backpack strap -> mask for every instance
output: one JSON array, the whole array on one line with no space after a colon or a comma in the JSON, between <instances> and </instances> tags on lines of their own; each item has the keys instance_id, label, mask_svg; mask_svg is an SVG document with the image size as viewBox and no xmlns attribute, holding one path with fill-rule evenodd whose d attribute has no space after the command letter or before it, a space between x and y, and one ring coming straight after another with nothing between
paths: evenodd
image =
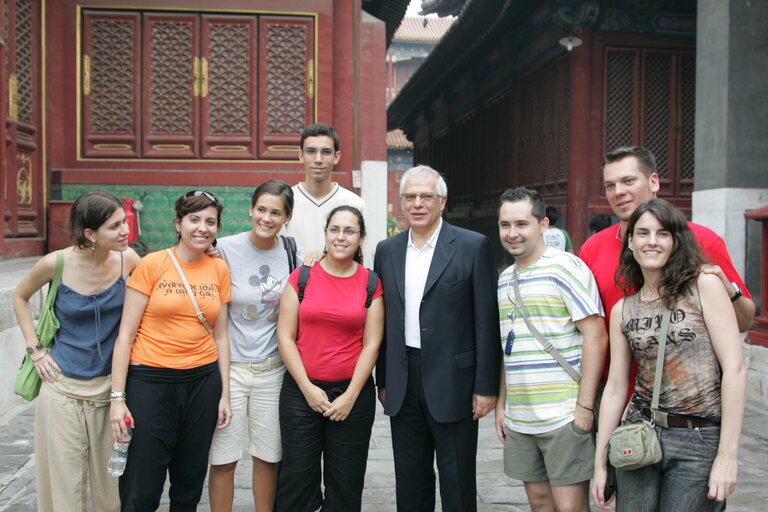
<instances>
[{"instance_id":1,"label":"backpack strap","mask_svg":"<svg viewBox=\"0 0 768 512\"><path fill-rule=\"evenodd\" d=\"M378 276L373 270L369 270L368 277L367 288L367 295L365 305L365 309L369 308L371 304L373 299L373 295L376 290L378 280Z\"/></svg>"},{"instance_id":2,"label":"backpack strap","mask_svg":"<svg viewBox=\"0 0 768 512\"><path fill-rule=\"evenodd\" d=\"M287 254L289 266L289 273L293 272L297 266L297 245L294 237L290 236L286 236L280 235L285 249Z\"/></svg>"},{"instance_id":3,"label":"backpack strap","mask_svg":"<svg viewBox=\"0 0 768 512\"><path fill-rule=\"evenodd\" d=\"M309 279L310 267L306 265L301 265L298 280L298 299L300 304L303 300L304 296L304 292Z\"/></svg>"}]
</instances>

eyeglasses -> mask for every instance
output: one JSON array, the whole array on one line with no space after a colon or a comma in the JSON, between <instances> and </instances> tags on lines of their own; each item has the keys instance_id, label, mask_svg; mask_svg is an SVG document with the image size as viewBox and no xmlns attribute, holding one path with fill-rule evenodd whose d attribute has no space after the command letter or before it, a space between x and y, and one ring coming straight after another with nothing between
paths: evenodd
<instances>
[{"instance_id":1,"label":"eyeglasses","mask_svg":"<svg viewBox=\"0 0 768 512\"><path fill-rule=\"evenodd\" d=\"M350 238L359 233L360 233L360 230L355 230L350 228L342 229L336 226L332 226L326 229L326 231L329 234L333 236L337 236L341 233L346 238Z\"/></svg>"},{"instance_id":2,"label":"eyeglasses","mask_svg":"<svg viewBox=\"0 0 768 512\"><path fill-rule=\"evenodd\" d=\"M184 198L199 197L197 196L203 195L217 205L219 203L218 199L212 194L206 191L200 190L191 191L185 194Z\"/></svg>"},{"instance_id":3,"label":"eyeglasses","mask_svg":"<svg viewBox=\"0 0 768 512\"><path fill-rule=\"evenodd\" d=\"M430 204L441 197L440 195L432 193L421 194L405 193L400 195L401 199L407 203L413 203L417 198L422 200L421 201L426 204Z\"/></svg>"}]
</instances>

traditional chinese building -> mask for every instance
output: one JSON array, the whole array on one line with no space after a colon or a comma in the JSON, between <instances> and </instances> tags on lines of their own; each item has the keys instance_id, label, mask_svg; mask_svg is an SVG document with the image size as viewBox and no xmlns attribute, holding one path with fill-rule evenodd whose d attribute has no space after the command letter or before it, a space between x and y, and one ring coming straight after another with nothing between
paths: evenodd
<instances>
[{"instance_id":1,"label":"traditional chinese building","mask_svg":"<svg viewBox=\"0 0 768 512\"><path fill-rule=\"evenodd\" d=\"M414 145L413 162L428 164L446 174L449 190L447 217L454 223L481 231L497 241L496 212L498 197L505 188L524 185L538 189L549 203L559 206L577 249L586 240L589 215L612 213L604 196L600 167L603 154L621 145L644 145L657 155L661 185L660 196L676 204L695 221L711 227L725 239L734 262L759 304L768 288L766 254L760 262L761 235L759 222L745 219L745 212L768 205L768 108L764 88L768 71L768 2L725 0L496 0L423 0L424 11L459 17L388 108L388 129L401 128ZM764 350L754 352L758 368L750 388L768 403L768 372ZM768 310L763 306L757 324L764 344L768 336Z\"/></svg>"},{"instance_id":2,"label":"traditional chinese building","mask_svg":"<svg viewBox=\"0 0 768 512\"><path fill-rule=\"evenodd\" d=\"M119 0L3 0L1 16L0 89L3 140L0 209L3 213L0 249L2 257L43 254L54 238L66 240L61 217L47 218L51 200L70 201L87 189L104 188L123 198L143 197L142 237L152 250L175 242L171 211L175 198L189 189L204 188L219 195L225 206L223 235L246 228L249 199L254 187L272 177L295 183L302 179L303 169L297 160L300 129L318 121L333 125L340 134L342 157L333 180L364 195L372 212L386 211L386 198L376 191L386 190L385 103L385 50L407 7L407 0L226 0L156 0L136 3ZM383 212L372 228L383 236L385 225Z\"/></svg>"}]
</instances>

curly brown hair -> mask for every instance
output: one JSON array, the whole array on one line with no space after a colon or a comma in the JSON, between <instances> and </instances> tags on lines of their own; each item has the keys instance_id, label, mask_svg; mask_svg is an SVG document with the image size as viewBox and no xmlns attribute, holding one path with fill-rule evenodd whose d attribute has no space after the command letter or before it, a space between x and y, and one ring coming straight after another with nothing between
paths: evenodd
<instances>
[{"instance_id":1,"label":"curly brown hair","mask_svg":"<svg viewBox=\"0 0 768 512\"><path fill-rule=\"evenodd\" d=\"M673 238L673 246L668 259L662 270L661 286L663 290L662 299L667 307L672 308L678 299L688 294L699 274L701 265L707 262L693 232L688 225L686 217L673 205L662 199L654 198L639 206L632 215L628 223L626 234L622 242L619 265L615 274L615 282L626 295L639 291L645 282L640 267L628 245L630 239L634 232L635 226L641 216L646 213L652 214L666 230L670 232Z\"/></svg>"}]
</instances>

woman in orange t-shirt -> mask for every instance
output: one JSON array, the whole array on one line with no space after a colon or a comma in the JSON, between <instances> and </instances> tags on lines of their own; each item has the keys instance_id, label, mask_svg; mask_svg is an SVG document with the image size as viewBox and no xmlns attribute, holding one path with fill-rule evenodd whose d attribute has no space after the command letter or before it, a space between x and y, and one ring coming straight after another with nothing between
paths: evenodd
<instances>
[{"instance_id":1,"label":"woman in orange t-shirt","mask_svg":"<svg viewBox=\"0 0 768 512\"><path fill-rule=\"evenodd\" d=\"M200 498L207 468L208 451L215 428L225 428L231 420L229 397L229 342L227 332L227 305L230 301L230 278L227 266L223 260L205 254L215 239L223 205L211 194L204 191L191 191L176 201L175 225L180 240L175 247L147 255L135 270L127 286L122 319L114 352L110 418L115 442L128 434L125 418L130 418L133 436L128 455L128 461L119 485L123 511L148 511L158 509L167 471L171 481L170 494L171 510L195 510ZM175 260L191 288L201 313L199 319Z\"/></svg>"}]
</instances>

